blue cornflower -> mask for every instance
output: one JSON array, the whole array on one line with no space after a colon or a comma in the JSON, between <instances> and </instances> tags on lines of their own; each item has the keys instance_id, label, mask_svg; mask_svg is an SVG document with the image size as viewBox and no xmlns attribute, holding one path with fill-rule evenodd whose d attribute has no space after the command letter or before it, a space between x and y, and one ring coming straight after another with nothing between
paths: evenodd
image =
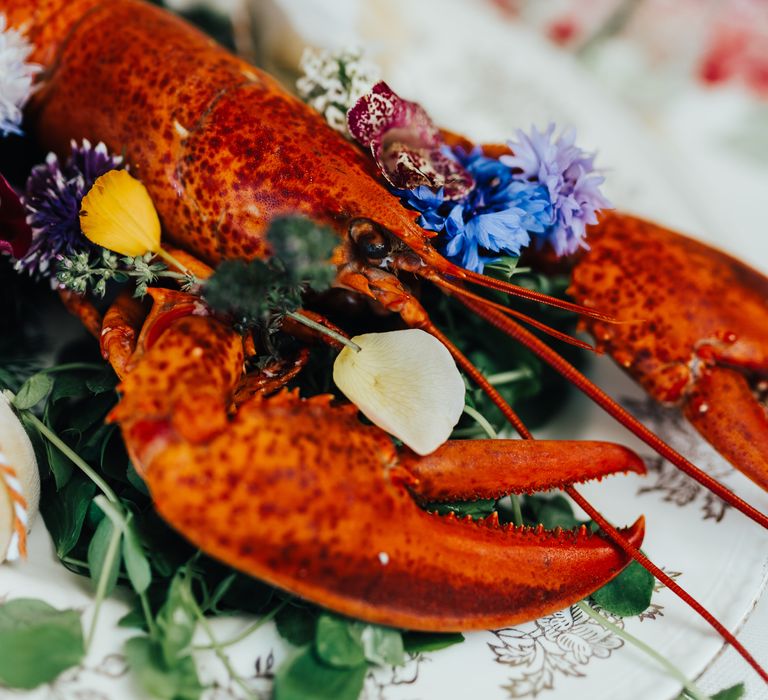
<instances>
[{"instance_id":1,"label":"blue cornflower","mask_svg":"<svg viewBox=\"0 0 768 700\"><path fill-rule=\"evenodd\" d=\"M515 177L542 184L546 189L552 205L553 221L544 233L543 242L549 242L558 255L572 254L580 247L586 248L586 225L597 223L596 212L604 208L611 208L611 204L601 193L599 187L604 181L603 177L595 173L594 154L588 154L575 145L575 130L570 129L553 140L555 125L551 123L545 131L540 132L533 126L529 135L517 129L517 142L507 142L515 155L503 156L499 159L508 166L515 169Z\"/></svg>"},{"instance_id":2,"label":"blue cornflower","mask_svg":"<svg viewBox=\"0 0 768 700\"><path fill-rule=\"evenodd\" d=\"M103 143L93 146L84 139L81 147L72 141L72 153L64 164L53 153L49 154L44 163L34 167L27 181L24 203L29 214L27 219L33 230L32 243L26 255L17 262L17 268L45 275L53 274L53 262L59 258L95 248L81 232L79 214L81 202L99 176L113 169L122 167L122 157L110 155Z\"/></svg>"},{"instance_id":3,"label":"blue cornflower","mask_svg":"<svg viewBox=\"0 0 768 700\"><path fill-rule=\"evenodd\" d=\"M449 259L467 269L482 273L484 265L498 257L495 253L519 255L522 248L530 243L530 233L543 234L553 222L552 209L546 188L537 183L515 178L512 169L497 159L484 156L478 147L467 153L458 147L451 153L473 177L476 186L460 200L445 199L443 188L435 192L425 185L400 193L406 204L422 213L418 222L423 228L441 233L444 253Z\"/></svg>"}]
</instances>

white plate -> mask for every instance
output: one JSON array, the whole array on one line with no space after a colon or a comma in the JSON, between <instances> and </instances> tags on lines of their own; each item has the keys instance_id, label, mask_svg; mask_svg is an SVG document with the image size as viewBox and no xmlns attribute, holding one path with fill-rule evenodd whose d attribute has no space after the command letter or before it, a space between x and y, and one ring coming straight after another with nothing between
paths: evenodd
<instances>
[{"instance_id":1,"label":"white plate","mask_svg":"<svg viewBox=\"0 0 768 700\"><path fill-rule=\"evenodd\" d=\"M617 205L711 239L705 222L685 204L672 181L665 179L667 157L641 125L573 65L536 38L499 23L493 15L476 6L445 0L436 13L433 4L398 1L391 4L407 21L408 30L388 43L379 35L374 44L384 55L390 83L401 93L424 103L440 123L478 138L497 141L510 135L516 127L553 120L578 126L583 145L600 148L599 164L609 169L609 194ZM411 659L403 669L381 669L367 678L364 697L373 700L483 697L487 700L540 697L549 700L589 697L593 700L665 700L677 695L680 686L644 657L572 609L516 628L470 634L463 645ZM582 489L615 523L629 523L642 512L647 518L646 552L731 629L737 628L752 609L768 578L768 536L739 514L727 508L653 456L583 398L573 398L560 418L539 437L614 439L636 447L653 468L648 477L617 477ZM119 648L130 633L114 625L128 607L116 597L105 604L95 645L84 666L64 674L54 685L26 694L0 692L0 697L125 700L143 697L127 673ZM667 590L658 590L648 614L619 623L677 664L690 677L697 677L723 647L720 638ZM636 402L641 416L682 452L760 509L768 511L768 496L734 471L673 414L654 409L609 361L595 362L593 377L615 397ZM57 606L87 609L86 622L91 614L90 582L66 572L57 562L41 521L31 536L29 562L0 568L0 597L38 596ZM271 673L290 651L270 625L231 651L235 666L260 692L269 693ZM222 684L210 698L240 697L215 658L208 656L200 663L203 680ZM217 633L224 639L248 623L244 618L216 622ZM746 664L742 676L750 685L749 699L767 697ZM737 230L728 247L748 257L751 242Z\"/></svg>"}]
</instances>

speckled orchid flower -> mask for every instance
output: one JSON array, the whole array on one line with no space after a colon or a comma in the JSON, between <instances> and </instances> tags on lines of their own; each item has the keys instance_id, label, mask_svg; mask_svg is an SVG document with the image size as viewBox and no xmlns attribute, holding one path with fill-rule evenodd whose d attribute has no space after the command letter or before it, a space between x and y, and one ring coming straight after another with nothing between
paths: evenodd
<instances>
[{"instance_id":1,"label":"speckled orchid flower","mask_svg":"<svg viewBox=\"0 0 768 700\"><path fill-rule=\"evenodd\" d=\"M394 188L408 190L421 186L426 186L434 190L442 188L446 199L458 199L466 195L474 185L473 178L462 165L446 148L440 133L424 109L416 103L401 99L385 82L378 82L367 94L360 98L347 114L348 129L352 136L365 148L370 149L374 159L385 178Z\"/></svg>"},{"instance_id":2,"label":"speckled orchid flower","mask_svg":"<svg viewBox=\"0 0 768 700\"><path fill-rule=\"evenodd\" d=\"M17 259L23 257L29 249L32 239L32 229L26 219L26 211L19 196L2 175L0 175L0 253L10 255Z\"/></svg>"}]
</instances>

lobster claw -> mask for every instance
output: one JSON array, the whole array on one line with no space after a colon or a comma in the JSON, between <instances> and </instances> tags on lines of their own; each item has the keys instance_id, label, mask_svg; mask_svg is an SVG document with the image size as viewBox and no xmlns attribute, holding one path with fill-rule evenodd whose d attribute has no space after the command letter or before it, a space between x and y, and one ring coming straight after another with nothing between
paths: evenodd
<instances>
[{"instance_id":1,"label":"lobster claw","mask_svg":"<svg viewBox=\"0 0 768 700\"><path fill-rule=\"evenodd\" d=\"M614 325L590 318L583 321L601 349L605 350L655 398L665 404L681 406L690 422L731 464L768 491L768 411L757 395L768 374L768 279L727 254L648 222L624 215L611 214L590 230L590 249L575 264L570 292L579 303L600 309L629 323Z\"/></svg>"},{"instance_id":2,"label":"lobster claw","mask_svg":"<svg viewBox=\"0 0 768 700\"><path fill-rule=\"evenodd\" d=\"M405 628L449 631L505 626L552 612L581 599L614 577L630 561L624 553L584 528L569 532L501 525L496 514L479 522L428 513L416 501L459 500L545 489L623 471L643 472L641 460L626 448L599 443L528 442L520 440L451 442L423 459L408 451L399 452L383 430L360 423L355 406L335 404L330 395L301 399L296 392L284 391L270 397L258 394L244 401L233 415L226 412L240 380L242 361L239 336L213 317L190 315L172 320L126 376L121 386L123 397L110 418L119 423L128 446L163 518L201 549L244 572L347 615ZM641 542L644 530L642 517L624 534L636 546ZM198 412L207 407L203 426L185 406L189 397Z\"/></svg>"}]
</instances>

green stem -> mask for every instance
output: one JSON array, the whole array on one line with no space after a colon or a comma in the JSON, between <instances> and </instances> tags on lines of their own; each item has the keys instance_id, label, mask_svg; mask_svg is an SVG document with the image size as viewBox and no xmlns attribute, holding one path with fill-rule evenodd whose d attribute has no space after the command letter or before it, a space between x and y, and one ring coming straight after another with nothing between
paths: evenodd
<instances>
[{"instance_id":1,"label":"green stem","mask_svg":"<svg viewBox=\"0 0 768 700\"><path fill-rule=\"evenodd\" d=\"M156 636L157 630L152 613L148 598L146 592L141 592L139 596L143 613L149 632L150 636Z\"/></svg>"},{"instance_id":2,"label":"green stem","mask_svg":"<svg viewBox=\"0 0 768 700\"><path fill-rule=\"evenodd\" d=\"M687 693L695 700L712 700L709 696L704 693L675 666L667 659L647 644L621 628L613 624L584 601L580 601L576 605L586 614L606 629L648 655L655 660L668 671L670 675L682 683Z\"/></svg>"},{"instance_id":3,"label":"green stem","mask_svg":"<svg viewBox=\"0 0 768 700\"><path fill-rule=\"evenodd\" d=\"M104 364L90 363L80 363L67 363L43 369L38 372L40 374L51 374L64 371L81 370L104 370Z\"/></svg>"},{"instance_id":4,"label":"green stem","mask_svg":"<svg viewBox=\"0 0 768 700\"><path fill-rule=\"evenodd\" d=\"M495 439L498 437L496 432L492 426L486 418L473 407L465 404L463 411L477 422L486 433L490 439Z\"/></svg>"},{"instance_id":5,"label":"green stem","mask_svg":"<svg viewBox=\"0 0 768 700\"><path fill-rule=\"evenodd\" d=\"M264 615L255 622L247 627L235 636L224 642L218 642L219 647L224 648L234 645L245 639L271 620L289 603L289 599L286 599L273 609ZM193 651L204 651L214 649L213 645L197 645L192 647Z\"/></svg>"},{"instance_id":6,"label":"green stem","mask_svg":"<svg viewBox=\"0 0 768 700\"><path fill-rule=\"evenodd\" d=\"M172 266L177 268L182 271L184 277L194 277L187 267L179 261L171 254L159 247L157 251L152 251Z\"/></svg>"},{"instance_id":7,"label":"green stem","mask_svg":"<svg viewBox=\"0 0 768 700\"><path fill-rule=\"evenodd\" d=\"M359 346L344 336L297 312L287 312L286 315L296 321L312 329L324 334L358 353L361 349Z\"/></svg>"},{"instance_id":8,"label":"green stem","mask_svg":"<svg viewBox=\"0 0 768 700\"><path fill-rule=\"evenodd\" d=\"M39 431L45 437L94 482L110 502L119 504L120 502L116 494L113 490L99 474L76 453L54 432L31 412L27 411L26 416L35 426Z\"/></svg>"},{"instance_id":9,"label":"green stem","mask_svg":"<svg viewBox=\"0 0 768 700\"><path fill-rule=\"evenodd\" d=\"M254 692L247 685L243 679L234 669L229 658L223 650L223 645L218 642L208 621L203 613L194 597L191 597L191 605L195 615L210 641L210 649L213 650L217 657L224 666L232 679L244 692L247 698L258 699Z\"/></svg>"},{"instance_id":10,"label":"green stem","mask_svg":"<svg viewBox=\"0 0 768 700\"><path fill-rule=\"evenodd\" d=\"M533 375L529 368L526 367L518 370L513 370L495 374L489 375L486 378L489 383L496 386L502 385L529 378Z\"/></svg>"},{"instance_id":11,"label":"green stem","mask_svg":"<svg viewBox=\"0 0 768 700\"><path fill-rule=\"evenodd\" d=\"M90 649L94 636L101 606L106 594L106 589L108 578L118 551L122 534L121 530L113 524L113 530L104 560L96 591L94 611L91 621L86 643L86 652Z\"/></svg>"},{"instance_id":12,"label":"green stem","mask_svg":"<svg viewBox=\"0 0 768 700\"><path fill-rule=\"evenodd\" d=\"M523 520L520 501L518 494L509 494L510 499L512 508L512 517L514 525L519 526L523 525Z\"/></svg>"}]
</instances>

